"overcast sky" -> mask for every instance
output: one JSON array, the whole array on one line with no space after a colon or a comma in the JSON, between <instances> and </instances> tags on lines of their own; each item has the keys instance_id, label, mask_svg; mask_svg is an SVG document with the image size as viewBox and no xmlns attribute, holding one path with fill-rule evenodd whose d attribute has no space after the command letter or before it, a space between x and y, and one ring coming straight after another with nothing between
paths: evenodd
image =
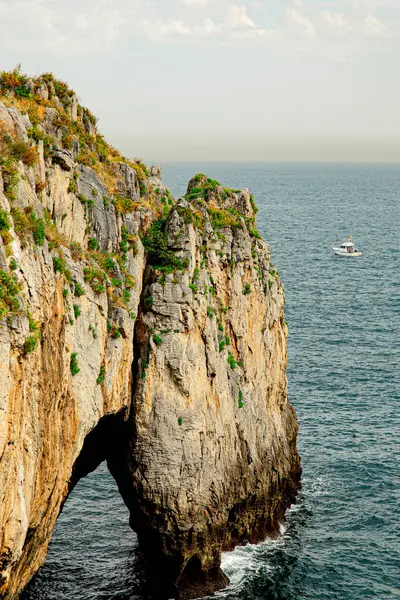
<instances>
[{"instance_id":1,"label":"overcast sky","mask_svg":"<svg viewBox=\"0 0 400 600\"><path fill-rule=\"evenodd\" d=\"M0 69L8 69L21 62L24 71L33 74L52 71L76 90L81 101L99 117L99 126L109 141L129 156L140 156L146 160L251 160L400 161L400 0L127 0L0 0Z\"/></svg>"}]
</instances>

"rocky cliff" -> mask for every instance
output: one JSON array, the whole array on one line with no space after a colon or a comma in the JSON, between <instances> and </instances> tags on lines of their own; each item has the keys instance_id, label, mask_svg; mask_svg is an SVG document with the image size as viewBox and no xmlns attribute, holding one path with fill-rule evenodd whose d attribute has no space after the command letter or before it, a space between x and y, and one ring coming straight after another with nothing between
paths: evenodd
<instances>
[{"instance_id":1,"label":"rocky cliff","mask_svg":"<svg viewBox=\"0 0 400 600\"><path fill-rule=\"evenodd\" d=\"M296 448L297 420L286 395L287 329L284 319L284 292L277 272L271 263L269 249L255 228L255 204L248 191L231 190L200 174L191 180L185 198L175 201L161 180L159 168L148 169L139 159L126 160L99 135L93 115L79 104L73 91L49 74L31 80L16 70L0 74L0 596L15 599L45 559L54 525L67 496L77 481L106 459L131 514L131 524L159 577L163 594L190 598L214 591L228 583L220 568L220 552L247 541L256 541L275 531L298 488L300 468Z\"/></svg>"}]
</instances>

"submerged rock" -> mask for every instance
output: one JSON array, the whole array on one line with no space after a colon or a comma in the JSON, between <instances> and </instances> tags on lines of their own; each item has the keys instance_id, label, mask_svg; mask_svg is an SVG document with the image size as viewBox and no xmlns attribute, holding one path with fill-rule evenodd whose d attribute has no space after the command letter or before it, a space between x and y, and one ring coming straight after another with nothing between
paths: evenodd
<instances>
[{"instance_id":1,"label":"submerged rock","mask_svg":"<svg viewBox=\"0 0 400 600\"><path fill-rule=\"evenodd\" d=\"M297 420L287 395L287 327L284 320L284 291L276 269L271 265L269 248L256 231L254 201L247 190L230 190L201 174L190 181L186 197L175 202L162 180L160 167L147 168L140 160L126 160L97 133L94 116L78 104L74 93L50 75L30 81L18 72L0 82L0 147L0 291L0 597L16 599L46 558L47 549L60 509L78 480L106 460L130 512L130 522L146 555L160 595L192 598L212 593L229 582L220 569L221 552L244 542L256 542L277 531L286 508L293 502L299 485L300 463L296 448ZM20 108L18 97L25 85L27 93Z\"/></svg>"}]
</instances>

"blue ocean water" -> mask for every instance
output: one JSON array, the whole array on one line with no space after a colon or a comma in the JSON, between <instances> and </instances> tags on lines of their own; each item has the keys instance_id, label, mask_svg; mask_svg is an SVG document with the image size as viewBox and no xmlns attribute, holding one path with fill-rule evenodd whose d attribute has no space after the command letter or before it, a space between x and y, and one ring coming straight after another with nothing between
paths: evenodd
<instances>
[{"instance_id":1,"label":"blue ocean water","mask_svg":"<svg viewBox=\"0 0 400 600\"><path fill-rule=\"evenodd\" d=\"M265 239L271 244L273 258L285 283L289 329L289 392L300 422L298 445L303 465L303 486L296 505L289 512L280 539L240 548L223 556L223 567L231 580L231 586L217 595L227 600L393 600L400 597L400 532L399 519L400 447L400 166L370 165L167 165L164 178L176 196L184 193L189 178L198 170L232 188L250 187L259 205L258 226ZM128 513L104 465L80 482L68 500L56 526L46 562L23 596L25 600L144 600L140 549L128 524ZM329 246L344 240L350 234L364 254L358 259L341 259L333 256Z\"/></svg>"}]
</instances>

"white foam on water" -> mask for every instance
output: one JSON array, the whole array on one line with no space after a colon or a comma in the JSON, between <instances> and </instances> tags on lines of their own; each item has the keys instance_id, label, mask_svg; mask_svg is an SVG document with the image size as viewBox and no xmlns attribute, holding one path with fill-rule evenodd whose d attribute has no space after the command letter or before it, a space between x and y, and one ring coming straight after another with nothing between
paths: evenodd
<instances>
[{"instance_id":1,"label":"white foam on water","mask_svg":"<svg viewBox=\"0 0 400 600\"><path fill-rule=\"evenodd\" d=\"M229 592L233 590L237 591L248 581L252 574L256 573L261 569L265 572L273 572L275 568L268 564L265 559L265 549L273 550L275 548L284 546L287 529L287 523L279 523L279 537L275 538L270 538L258 544L248 544L244 546L238 546L233 551L222 554L221 567L224 573L230 578L230 586L215 595L221 597L229 596ZM293 509L297 506L293 504ZM292 510L291 506L288 512Z\"/></svg>"},{"instance_id":2,"label":"white foam on water","mask_svg":"<svg viewBox=\"0 0 400 600\"><path fill-rule=\"evenodd\" d=\"M330 483L330 479L326 476L320 476L311 480L308 478L304 478L302 485L306 496L318 497L326 495L329 493Z\"/></svg>"},{"instance_id":3,"label":"white foam on water","mask_svg":"<svg viewBox=\"0 0 400 600\"><path fill-rule=\"evenodd\" d=\"M280 523L279 526L279 531L281 536L282 536L286 533L287 529L287 524L285 523Z\"/></svg>"},{"instance_id":4,"label":"white foam on water","mask_svg":"<svg viewBox=\"0 0 400 600\"><path fill-rule=\"evenodd\" d=\"M228 597L233 590L237 593L246 583L251 575L260 571L272 573L276 568L269 564L267 559L268 553L276 549L284 547L290 535L288 531L288 525L290 522L290 516L304 509L304 499L300 496L297 502L293 504L287 509L284 522L279 523L279 536L275 538L269 538L258 544L248 544L244 546L238 546L233 551L222 554L221 567L223 571L230 579L230 586L223 590L215 595L220 598ZM319 496L328 493L329 485L327 477L321 477L303 482L303 489L307 497L312 496Z\"/></svg>"}]
</instances>

